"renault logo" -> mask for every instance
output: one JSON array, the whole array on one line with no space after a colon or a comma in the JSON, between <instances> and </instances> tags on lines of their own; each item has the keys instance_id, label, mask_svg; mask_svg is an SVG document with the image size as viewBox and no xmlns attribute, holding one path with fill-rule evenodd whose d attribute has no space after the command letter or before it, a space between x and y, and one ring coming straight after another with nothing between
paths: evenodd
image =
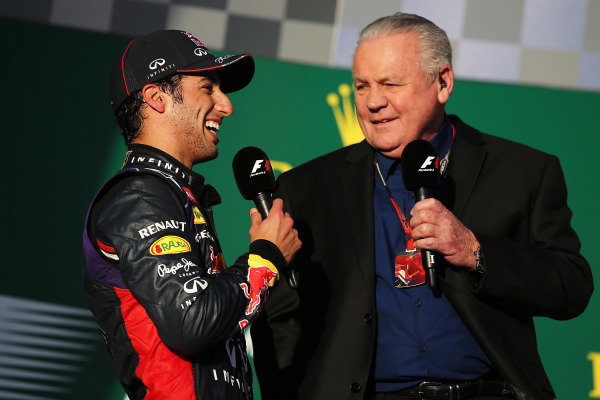
<instances>
[{"instance_id":1,"label":"renault logo","mask_svg":"<svg viewBox=\"0 0 600 400\"><path fill-rule=\"evenodd\" d=\"M153 70L157 69L159 66L163 66L165 64L165 60L161 58L154 60L149 64L149 68Z\"/></svg>"}]
</instances>

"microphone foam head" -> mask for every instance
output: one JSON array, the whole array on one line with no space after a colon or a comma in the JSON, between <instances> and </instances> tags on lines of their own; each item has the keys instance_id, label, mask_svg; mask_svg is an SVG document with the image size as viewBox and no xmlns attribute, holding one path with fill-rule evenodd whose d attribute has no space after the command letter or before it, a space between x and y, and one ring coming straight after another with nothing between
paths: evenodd
<instances>
[{"instance_id":1,"label":"microphone foam head","mask_svg":"<svg viewBox=\"0 0 600 400\"><path fill-rule=\"evenodd\" d=\"M247 200L251 200L259 193L271 193L275 188L275 182L273 170L270 162L266 154L259 148L250 146L240 149L234 157L232 165L234 177L239 190L243 198Z\"/></svg>"},{"instance_id":2,"label":"microphone foam head","mask_svg":"<svg viewBox=\"0 0 600 400\"><path fill-rule=\"evenodd\" d=\"M428 141L419 139L411 142L406 145L402 153L401 160L401 167L404 184L406 189L410 191L415 191L420 188L432 189L438 186L440 180L439 163L439 157L436 150L432 144Z\"/></svg>"}]
</instances>

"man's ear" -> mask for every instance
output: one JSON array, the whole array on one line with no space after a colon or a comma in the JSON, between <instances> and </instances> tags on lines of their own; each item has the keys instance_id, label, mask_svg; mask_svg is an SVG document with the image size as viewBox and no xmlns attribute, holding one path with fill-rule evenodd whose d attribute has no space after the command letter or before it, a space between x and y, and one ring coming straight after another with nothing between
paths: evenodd
<instances>
[{"instance_id":1,"label":"man's ear","mask_svg":"<svg viewBox=\"0 0 600 400\"><path fill-rule=\"evenodd\" d=\"M454 79L454 74L451 65L446 65L440 70L437 84L439 85L438 94L438 99L441 104L445 104L448 100L453 89Z\"/></svg>"},{"instance_id":2,"label":"man's ear","mask_svg":"<svg viewBox=\"0 0 600 400\"><path fill-rule=\"evenodd\" d=\"M150 107L157 112L162 113L165 111L166 105L166 95L157 85L153 84L147 84L142 88L141 92L145 103Z\"/></svg>"}]
</instances>

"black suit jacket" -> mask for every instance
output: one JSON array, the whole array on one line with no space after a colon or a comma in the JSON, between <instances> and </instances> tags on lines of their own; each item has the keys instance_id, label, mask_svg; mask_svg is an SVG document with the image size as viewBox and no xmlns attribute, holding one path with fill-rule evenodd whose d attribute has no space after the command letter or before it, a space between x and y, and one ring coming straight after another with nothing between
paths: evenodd
<instances>
[{"instance_id":1,"label":"black suit jacket","mask_svg":"<svg viewBox=\"0 0 600 400\"><path fill-rule=\"evenodd\" d=\"M557 158L525 146L479 132L451 115L456 132L440 200L474 233L481 244L487 269L482 278L464 269L447 264L438 270L442 291L502 377L512 384L519 398L550 399L554 394L538 355L532 316L546 316L556 319L572 318L584 311L593 290L591 271L587 262L579 253L580 243L570 224L571 213L567 205L564 178ZM295 259L301 283L297 292L291 291L284 279L278 282L259 320L253 324L254 360L264 399L362 399L371 389L376 326L373 208L373 149L364 141L318 158L283 174L278 181L278 196L283 198L296 222L304 246Z\"/></svg>"}]
</instances>

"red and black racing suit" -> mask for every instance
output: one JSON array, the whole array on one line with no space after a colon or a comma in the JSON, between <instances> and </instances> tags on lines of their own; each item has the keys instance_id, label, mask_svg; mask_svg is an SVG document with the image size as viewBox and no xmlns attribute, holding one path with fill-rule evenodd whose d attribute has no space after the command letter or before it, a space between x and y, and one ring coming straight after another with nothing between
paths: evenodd
<instances>
[{"instance_id":1,"label":"red and black racing suit","mask_svg":"<svg viewBox=\"0 0 600 400\"><path fill-rule=\"evenodd\" d=\"M131 400L170 399L184 400L215 399L252 399L252 375L246 352L243 329L257 315L279 268L284 267L285 261L279 249L271 242L264 240L253 241L248 252L238 258L234 264L226 269L214 227L211 207L221 201L217 193L210 185L204 185L204 179L167 154L149 146L132 145L122 170L105 184L91 204L84 233L85 270L84 281L89 305L102 331L115 364L119 379Z\"/></svg>"}]
</instances>

